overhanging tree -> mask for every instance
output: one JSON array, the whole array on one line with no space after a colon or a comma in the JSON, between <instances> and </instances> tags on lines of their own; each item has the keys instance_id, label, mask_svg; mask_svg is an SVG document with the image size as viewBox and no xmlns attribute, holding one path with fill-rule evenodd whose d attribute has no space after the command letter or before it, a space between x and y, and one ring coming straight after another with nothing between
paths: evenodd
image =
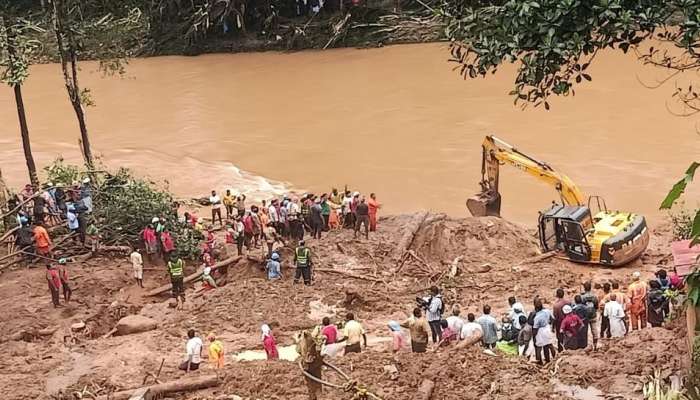
<instances>
[{"instance_id":1,"label":"overhanging tree","mask_svg":"<svg viewBox=\"0 0 700 400\"><path fill-rule=\"evenodd\" d=\"M24 154L31 184L38 189L39 183L35 163L32 152L26 115L22 93L22 85L29 75L29 67L28 54L36 48L36 43L29 39L27 35L28 31L37 29L28 22L5 10L0 16L0 80L13 88L19 122Z\"/></svg>"}]
</instances>

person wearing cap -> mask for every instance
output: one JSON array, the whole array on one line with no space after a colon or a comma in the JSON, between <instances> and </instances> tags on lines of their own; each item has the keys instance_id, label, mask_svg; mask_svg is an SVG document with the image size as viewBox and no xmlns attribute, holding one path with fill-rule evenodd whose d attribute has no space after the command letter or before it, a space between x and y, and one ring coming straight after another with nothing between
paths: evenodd
<instances>
[{"instance_id":1,"label":"person wearing cap","mask_svg":"<svg viewBox=\"0 0 700 400\"><path fill-rule=\"evenodd\" d=\"M312 261L310 249L305 246L305 242L302 240L296 248L294 252L294 262L296 266L296 270L294 280L295 284L299 282L299 279L303 277L304 283L306 285L311 285L311 275Z\"/></svg>"},{"instance_id":2,"label":"person wearing cap","mask_svg":"<svg viewBox=\"0 0 700 400\"><path fill-rule=\"evenodd\" d=\"M583 320L576 314L572 312L573 310L569 304L563 306L561 311L564 316L559 326L559 331L562 340L561 344L563 349L572 350L579 349L579 338L578 340L579 331L583 328L584 324Z\"/></svg>"},{"instance_id":3,"label":"person wearing cap","mask_svg":"<svg viewBox=\"0 0 700 400\"><path fill-rule=\"evenodd\" d=\"M212 224L215 224L218 216L219 224L223 226L221 209L222 205L221 199L218 195L215 190L212 190L209 198L209 202L211 205L212 220Z\"/></svg>"},{"instance_id":4,"label":"person wearing cap","mask_svg":"<svg viewBox=\"0 0 700 400\"><path fill-rule=\"evenodd\" d=\"M278 252L272 252L271 256L266 265L266 269L268 276L268 280L274 280L281 279L281 266L279 261L280 259Z\"/></svg>"},{"instance_id":5,"label":"person wearing cap","mask_svg":"<svg viewBox=\"0 0 700 400\"><path fill-rule=\"evenodd\" d=\"M647 326L646 313L646 308L647 286L646 282L640 280L641 276L641 272L637 271L632 274L633 281L628 288L628 293L630 320L631 330L643 329Z\"/></svg>"},{"instance_id":6,"label":"person wearing cap","mask_svg":"<svg viewBox=\"0 0 700 400\"><path fill-rule=\"evenodd\" d=\"M138 248L134 248L130 256L130 262L131 260L134 276L134 277L139 287L143 288L143 259L141 254Z\"/></svg>"},{"instance_id":7,"label":"person wearing cap","mask_svg":"<svg viewBox=\"0 0 700 400\"><path fill-rule=\"evenodd\" d=\"M210 343L208 349L208 360L212 368L216 370L222 369L224 367L225 357L224 348L222 342L216 338L216 336L212 331L207 337Z\"/></svg>"},{"instance_id":8,"label":"person wearing cap","mask_svg":"<svg viewBox=\"0 0 700 400\"><path fill-rule=\"evenodd\" d=\"M71 297L72 291L69 285L69 279L68 272L66 268L67 260L64 258L60 258L58 261L58 265L57 269L61 284L65 303L69 303Z\"/></svg>"},{"instance_id":9,"label":"person wearing cap","mask_svg":"<svg viewBox=\"0 0 700 400\"><path fill-rule=\"evenodd\" d=\"M82 180L82 184L80 187L80 199L83 204L86 208L88 213L92 213L93 209L92 196L92 190L90 178L86 178Z\"/></svg>"},{"instance_id":10,"label":"person wearing cap","mask_svg":"<svg viewBox=\"0 0 700 400\"><path fill-rule=\"evenodd\" d=\"M617 338L622 337L626 334L626 330L624 322L625 314L623 306L617 301L617 297L615 294L611 294L609 300L605 305L603 315L609 319L610 333L612 338Z\"/></svg>"}]
</instances>

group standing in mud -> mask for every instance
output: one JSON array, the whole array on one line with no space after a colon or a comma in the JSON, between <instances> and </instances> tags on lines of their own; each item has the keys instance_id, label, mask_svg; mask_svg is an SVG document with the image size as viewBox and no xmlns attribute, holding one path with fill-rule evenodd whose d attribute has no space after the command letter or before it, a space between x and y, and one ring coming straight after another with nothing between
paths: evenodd
<instances>
[{"instance_id":1,"label":"group standing in mud","mask_svg":"<svg viewBox=\"0 0 700 400\"><path fill-rule=\"evenodd\" d=\"M413 316L401 324L391 320L388 325L394 340L393 351L400 351L407 342L401 332L401 327L408 328L412 352L427 352L430 336L437 349L454 343L459 348L478 343L490 351L496 350L508 355L518 355L530 358L533 352L536 360L540 364L549 363L555 356L557 351L583 349L587 348L589 335L592 340L592 349L597 350L599 338L620 338L630 330L662 326L670 311L669 303L683 283L677 275L669 276L662 268L656 274L653 280L643 281L639 272L635 272L626 291L621 290L619 282L605 282L598 293L594 292L591 281L582 283L583 291L571 300L566 299L564 288L556 289L556 300L550 310L545 307L543 299L538 296L534 298L532 311L526 313L525 307L514 296L508 299L509 308L499 322L492 314L491 305L483 305L481 317L469 313L465 322L460 315L461 309L459 305L452 306L450 317L444 318L445 305L437 287L432 287L430 297L417 298L418 306L413 311Z\"/></svg>"}]
</instances>

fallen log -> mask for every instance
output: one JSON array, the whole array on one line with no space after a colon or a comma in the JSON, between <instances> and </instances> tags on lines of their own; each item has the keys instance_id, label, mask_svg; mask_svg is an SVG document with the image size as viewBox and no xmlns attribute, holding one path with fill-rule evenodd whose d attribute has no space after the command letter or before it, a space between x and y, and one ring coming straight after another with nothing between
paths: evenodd
<instances>
[{"instance_id":1,"label":"fallen log","mask_svg":"<svg viewBox=\"0 0 700 400\"><path fill-rule=\"evenodd\" d=\"M240 256L235 256L222 261L217 263L211 267L212 272L213 271L219 268L224 267L238 262L244 257ZM155 296L165 292L171 290L173 284L167 284L152 290L145 294L145 296ZM188 283L193 281L197 279L202 276L202 271L198 269L198 271L184 278L184 283Z\"/></svg>"},{"instance_id":2,"label":"fallen log","mask_svg":"<svg viewBox=\"0 0 700 400\"><path fill-rule=\"evenodd\" d=\"M120 252L125 253L130 252L131 248L128 246L112 246L100 245L98 250L100 251L113 252Z\"/></svg>"},{"instance_id":3,"label":"fallen log","mask_svg":"<svg viewBox=\"0 0 700 400\"><path fill-rule=\"evenodd\" d=\"M139 388L121 391L105 395L97 396L95 400L129 400L134 393L140 391L140 392L147 391L150 396L157 397L163 395L181 392L185 392L198 390L216 386L220 383L216 375L206 375L208 376L184 377L177 380L159 384L151 385Z\"/></svg>"},{"instance_id":4,"label":"fallen log","mask_svg":"<svg viewBox=\"0 0 700 400\"><path fill-rule=\"evenodd\" d=\"M343 271L334 269L322 268L314 268L312 272L323 272L334 273L346 276L351 278L370 281L380 283L385 283L383 280L370 277L360 276L362 275L357 275Z\"/></svg>"},{"instance_id":5,"label":"fallen log","mask_svg":"<svg viewBox=\"0 0 700 400\"><path fill-rule=\"evenodd\" d=\"M404 253L409 250L414 240L417 233L423 225L429 214L428 212L425 212L421 215L417 216L411 224L407 228L404 234L400 240L397 246L395 254L395 258L398 264L403 257Z\"/></svg>"},{"instance_id":6,"label":"fallen log","mask_svg":"<svg viewBox=\"0 0 700 400\"><path fill-rule=\"evenodd\" d=\"M426 379L424 379L421 384L416 394L415 399L418 400L431 400L433 390L435 385L433 381Z\"/></svg>"}]
</instances>

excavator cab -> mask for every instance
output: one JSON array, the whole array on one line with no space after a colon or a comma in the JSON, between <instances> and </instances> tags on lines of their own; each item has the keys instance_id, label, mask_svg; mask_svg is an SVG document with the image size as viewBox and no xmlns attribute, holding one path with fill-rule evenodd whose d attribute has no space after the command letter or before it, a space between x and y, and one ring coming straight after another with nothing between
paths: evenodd
<instances>
[{"instance_id":1,"label":"excavator cab","mask_svg":"<svg viewBox=\"0 0 700 400\"><path fill-rule=\"evenodd\" d=\"M546 252L553 251L564 253L569 260L580 262L590 262L592 257L591 247L587 240L589 230L593 227L593 223L589 207L577 206L569 206L555 205L551 208L539 214L539 235L541 247Z\"/></svg>"}]
</instances>

